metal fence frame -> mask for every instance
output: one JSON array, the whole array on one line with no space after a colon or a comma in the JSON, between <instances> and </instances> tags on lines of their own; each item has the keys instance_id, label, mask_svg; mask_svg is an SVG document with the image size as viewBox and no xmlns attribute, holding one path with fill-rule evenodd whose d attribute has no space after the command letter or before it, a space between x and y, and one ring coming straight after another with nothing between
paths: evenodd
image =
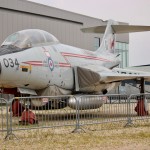
<instances>
[{"instance_id":1,"label":"metal fence frame","mask_svg":"<svg viewBox=\"0 0 150 150\"><path fill-rule=\"evenodd\" d=\"M64 126L64 125L60 125L44 126L30 126L30 128L21 128L23 127L15 129L13 126L13 119L12 110L11 112L12 108L11 108L13 100L17 99L20 100L27 100L32 98L34 99L35 97L35 99L39 98L37 99L42 98L62 98L69 97L73 97L73 95L61 95L59 96L40 96L24 97L14 97L13 99L9 100L10 102L10 108L9 112L10 110L10 115L7 116L10 117L10 126L8 128L7 134L5 138L6 140L10 135L11 137L11 135L16 137L17 138L14 133L13 135L14 130L15 131L24 130L39 129L44 128L42 129L47 128L59 127ZM76 123L67 125L66 123L65 126L76 126L78 119L77 121L77 116L76 118ZM77 115L77 108L76 110L76 117Z\"/></svg>"},{"instance_id":2,"label":"metal fence frame","mask_svg":"<svg viewBox=\"0 0 150 150\"><path fill-rule=\"evenodd\" d=\"M80 98L88 96L89 98L89 96L92 97L99 97L103 98L104 97L108 97L109 100L109 97L126 97L126 101L128 101L128 96L125 94L108 94L106 95L84 95L77 98L79 99L76 99L77 103L76 101L77 107L77 113L78 111L77 118L77 122L76 127L74 131L74 132L78 132L79 131L80 133L81 129L83 131L85 131L81 128L86 125L100 124L118 122L122 121L126 121L128 120L127 117L122 120L118 119L120 120L109 120L105 121L97 120L99 121L92 123L94 122L86 123L87 122L83 123L81 122L80 119L80 112L81 110L79 108L79 100ZM113 100L109 102L111 103L109 104L112 104ZM101 109L100 107L99 109Z\"/></svg>"},{"instance_id":3,"label":"metal fence frame","mask_svg":"<svg viewBox=\"0 0 150 150\"><path fill-rule=\"evenodd\" d=\"M128 106L128 118L126 126L130 125L128 126L134 125L134 121L139 120L141 120L150 119L150 115L149 114L147 115L141 115L134 117L133 118L133 113L130 111L134 108L130 105L132 104L132 99L136 100L134 99L138 96L141 97L139 96L143 97L144 105L145 103L146 107L148 107L147 98L149 98L150 100L150 94L146 93L142 94L138 93L140 94L133 94L129 95L127 104ZM139 100L136 99L137 103ZM146 110L149 111L150 111L150 110Z\"/></svg>"},{"instance_id":4,"label":"metal fence frame","mask_svg":"<svg viewBox=\"0 0 150 150\"><path fill-rule=\"evenodd\" d=\"M15 131L24 130L38 129L45 128L59 127L66 126L75 126L75 128L73 131L73 132L77 132L83 130L82 127L86 125L100 124L117 122L124 121L126 122L126 125L124 126L133 125L135 120L139 120L150 119L150 115L146 116L141 116L133 117L133 112L132 112L134 104L132 107L132 104L136 102L137 102L136 97L139 96L143 96L144 98L144 104L146 104L146 100L145 97L149 97L150 99L150 94L134 94L127 96L128 95L116 94L110 94L108 95L82 95L77 97L73 95L52 96L44 96L24 97L17 97L7 100L3 98L0 99L0 104L2 104L2 101L6 103L5 107L6 111L6 127L4 130L3 125L3 121L1 122L2 126L2 129L0 129L0 133L2 132L6 132L5 140L6 139L11 135L17 138L14 133ZM37 99L46 98L50 99L55 98L66 98L64 97L70 98L74 98L76 103L75 110L72 112L75 113L75 120L70 123L71 124L65 122L62 124L57 124L57 122L53 125L47 125L29 126L28 128L24 127L20 127L18 126L15 128L13 124L12 104L13 100L16 99L21 100L25 100L33 98ZM113 99L109 99L109 103L107 100L103 105L110 107L112 107L113 104L118 104L116 108L117 109L116 113L118 113L119 105L120 104L124 104L125 106L125 117L120 119L114 117L115 119L113 120L105 118L102 120L101 120L98 118L95 122L90 120L90 121L84 120L86 121L82 121L82 118L80 118L80 114L84 110L80 109L80 99L88 97L96 97L103 98L104 96ZM116 101L118 103L115 103L115 100L116 96L118 98ZM3 119L3 113L1 113L2 117L2 121ZM68 113L69 114L71 112L71 110L69 110ZM1 106L1 111L3 107L4 106ZM125 97L122 99L120 98ZM134 101L131 100L134 99ZM100 107L99 111L101 109ZM60 111L59 108L58 111ZM94 108L93 111L94 113Z\"/></svg>"},{"instance_id":5,"label":"metal fence frame","mask_svg":"<svg viewBox=\"0 0 150 150\"><path fill-rule=\"evenodd\" d=\"M6 132L6 133L5 139L7 139L11 133L13 136L12 129L12 125L11 123L12 119L12 115L11 117L12 113L10 111L10 116L9 113L10 109L9 111L10 102L9 101L3 98L0 98L1 113L0 114L2 116L1 121L2 119L1 125L2 129L1 127L0 133L5 132ZM3 109L5 110L6 108L6 114L2 113L4 112ZM4 130L4 125L6 123L6 126ZM4 115L6 115L6 120L5 120ZM4 123L4 119L6 122Z\"/></svg>"}]
</instances>

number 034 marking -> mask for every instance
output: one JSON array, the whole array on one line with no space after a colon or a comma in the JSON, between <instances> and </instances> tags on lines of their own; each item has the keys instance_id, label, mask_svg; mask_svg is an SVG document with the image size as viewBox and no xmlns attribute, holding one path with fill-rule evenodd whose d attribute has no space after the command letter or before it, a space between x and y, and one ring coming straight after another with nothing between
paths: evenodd
<instances>
[{"instance_id":1,"label":"number 034 marking","mask_svg":"<svg viewBox=\"0 0 150 150\"><path fill-rule=\"evenodd\" d=\"M10 58L6 59L5 57L3 60L4 65L6 68L10 67L14 68L12 67L18 66L19 68L19 64L17 59L15 58L14 60Z\"/></svg>"}]
</instances>

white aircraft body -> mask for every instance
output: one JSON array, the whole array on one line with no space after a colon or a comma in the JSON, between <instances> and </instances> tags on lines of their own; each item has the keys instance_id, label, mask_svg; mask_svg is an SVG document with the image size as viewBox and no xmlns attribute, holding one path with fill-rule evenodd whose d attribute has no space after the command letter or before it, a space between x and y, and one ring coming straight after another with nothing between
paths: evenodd
<instances>
[{"instance_id":1,"label":"white aircraft body","mask_svg":"<svg viewBox=\"0 0 150 150\"><path fill-rule=\"evenodd\" d=\"M104 94L118 86L122 80L131 79L138 79L150 80L150 74L145 72L131 72L117 68L118 69L113 69L120 64L120 61L117 54L115 52L115 33L125 33L142 31L146 31L150 30L150 26L141 26L119 25L115 21L109 20L106 26L101 26L82 29L83 32L105 33L100 47L94 52L62 44L52 35L45 31L37 29L30 29L17 32L9 36L2 44L0 50L0 85L2 93L13 94L17 97L20 93L24 94L44 96L65 95L81 93L89 94L102 93Z\"/></svg>"}]
</instances>

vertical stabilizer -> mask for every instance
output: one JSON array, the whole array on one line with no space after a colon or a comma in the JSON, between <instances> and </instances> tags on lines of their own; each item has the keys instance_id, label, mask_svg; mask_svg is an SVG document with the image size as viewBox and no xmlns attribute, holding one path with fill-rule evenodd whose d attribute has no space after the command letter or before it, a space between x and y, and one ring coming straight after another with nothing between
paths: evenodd
<instances>
[{"instance_id":1,"label":"vertical stabilizer","mask_svg":"<svg viewBox=\"0 0 150 150\"><path fill-rule=\"evenodd\" d=\"M92 27L84 28L80 29L83 31L81 32L88 33L103 33L104 35L100 46L96 51L97 55L99 53L114 53L115 51L115 43L116 37L115 39L116 27L118 30L118 25L121 32L123 30L121 29L120 28L120 24L119 26L117 22L112 20L108 20L107 23L107 25Z\"/></svg>"},{"instance_id":2,"label":"vertical stabilizer","mask_svg":"<svg viewBox=\"0 0 150 150\"><path fill-rule=\"evenodd\" d=\"M104 33L104 34L100 47L96 50L96 54L103 53L115 53L115 43L116 37L115 39L115 34L127 33L140 32L146 31L150 31L150 26L146 26L132 25L119 25L116 21L110 20L108 20L107 23L107 25L101 26L90 27L86 28L81 28L82 32L87 33Z\"/></svg>"},{"instance_id":3,"label":"vertical stabilizer","mask_svg":"<svg viewBox=\"0 0 150 150\"><path fill-rule=\"evenodd\" d=\"M112 25L117 25L118 23L112 20L108 20L108 21L105 31L102 41L100 46L96 51L96 53L102 53L106 52L113 53L115 52L115 42L116 38L114 29L113 29Z\"/></svg>"}]
</instances>

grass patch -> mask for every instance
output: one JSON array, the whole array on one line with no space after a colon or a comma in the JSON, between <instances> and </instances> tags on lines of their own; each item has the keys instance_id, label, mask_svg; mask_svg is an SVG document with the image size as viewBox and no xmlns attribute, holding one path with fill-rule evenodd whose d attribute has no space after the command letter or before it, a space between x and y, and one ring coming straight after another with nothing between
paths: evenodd
<instances>
[{"instance_id":1,"label":"grass patch","mask_svg":"<svg viewBox=\"0 0 150 150\"><path fill-rule=\"evenodd\" d=\"M98 150L99 149L108 149L106 150L113 149L121 149L125 148L130 149L137 149L140 148L141 150L143 145L143 149L148 150L150 145L150 131L148 126L144 126L142 127L134 127L118 129L96 131L93 131L93 132L86 129L86 133L71 133L71 132L73 128L69 127L66 127L49 129L25 131L18 131L14 133L19 137L19 140L13 139L15 140L10 140L6 141L0 140L1 149L3 150L8 149L6 150L13 149L20 150L31 149L33 150L38 148L44 150L51 149L58 150L56 149L72 150L79 149L83 149L87 150L92 149ZM97 126L99 128L100 128L98 124Z\"/></svg>"}]
</instances>

